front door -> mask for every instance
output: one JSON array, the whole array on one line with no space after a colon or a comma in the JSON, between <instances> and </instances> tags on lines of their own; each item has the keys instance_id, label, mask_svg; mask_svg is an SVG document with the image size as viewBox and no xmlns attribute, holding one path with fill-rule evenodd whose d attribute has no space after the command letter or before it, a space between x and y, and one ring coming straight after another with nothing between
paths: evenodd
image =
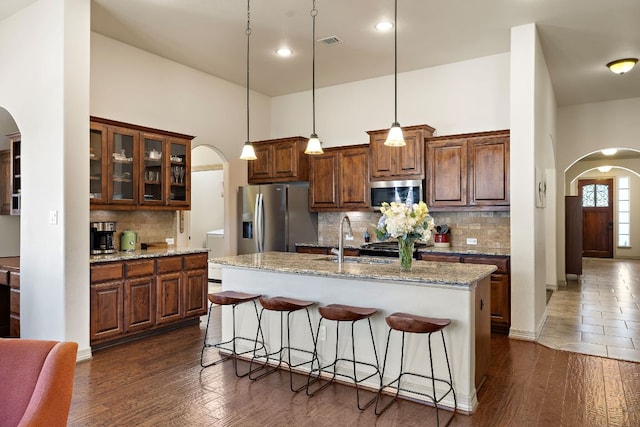
<instances>
[{"instance_id":1,"label":"front door","mask_svg":"<svg viewBox=\"0 0 640 427\"><path fill-rule=\"evenodd\" d=\"M587 179L578 181L579 193L582 201L583 221L583 257L613 258L613 179L605 179L601 180L591 179Z\"/></svg>"}]
</instances>

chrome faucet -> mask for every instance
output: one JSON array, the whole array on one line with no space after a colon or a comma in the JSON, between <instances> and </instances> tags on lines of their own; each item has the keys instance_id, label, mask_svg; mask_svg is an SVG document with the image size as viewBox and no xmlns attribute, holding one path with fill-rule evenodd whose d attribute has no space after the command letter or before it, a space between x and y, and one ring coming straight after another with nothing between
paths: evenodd
<instances>
[{"instance_id":1,"label":"chrome faucet","mask_svg":"<svg viewBox=\"0 0 640 427\"><path fill-rule=\"evenodd\" d=\"M347 223L348 229L347 236L351 238L353 237L352 229L349 217L346 214L341 220L339 226L339 238L338 259L338 263L340 268L344 261L344 235L343 226L345 219Z\"/></svg>"}]
</instances>

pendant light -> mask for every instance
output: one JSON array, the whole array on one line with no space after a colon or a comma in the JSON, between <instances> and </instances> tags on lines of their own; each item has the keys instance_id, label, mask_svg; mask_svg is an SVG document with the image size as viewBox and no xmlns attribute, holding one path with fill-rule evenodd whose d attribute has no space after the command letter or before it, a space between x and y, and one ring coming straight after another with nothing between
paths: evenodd
<instances>
[{"instance_id":1,"label":"pendant light","mask_svg":"<svg viewBox=\"0 0 640 427\"><path fill-rule=\"evenodd\" d=\"M390 130L384 145L394 147L402 147L406 145L401 127L397 120L397 0L394 0L394 109L395 113L394 117L394 121L391 126Z\"/></svg>"},{"instance_id":2,"label":"pendant light","mask_svg":"<svg viewBox=\"0 0 640 427\"><path fill-rule=\"evenodd\" d=\"M305 152L305 154L315 155L316 154L322 154L323 151L321 143L315 129L315 47L316 43L315 36L315 24L317 13L316 4L316 0L313 0L313 6L310 13L313 22L312 27L312 110L313 124L312 133L309 138Z\"/></svg>"},{"instance_id":3,"label":"pendant light","mask_svg":"<svg viewBox=\"0 0 640 427\"><path fill-rule=\"evenodd\" d=\"M246 72L246 96L247 136L246 142L244 143L241 154L240 159L245 160L256 160L257 158L253 146L250 141L250 135L249 131L250 129L249 88L249 53L251 29L250 26L250 0L247 0L247 27L245 32L247 37L247 54L246 65L247 63Z\"/></svg>"}]
</instances>

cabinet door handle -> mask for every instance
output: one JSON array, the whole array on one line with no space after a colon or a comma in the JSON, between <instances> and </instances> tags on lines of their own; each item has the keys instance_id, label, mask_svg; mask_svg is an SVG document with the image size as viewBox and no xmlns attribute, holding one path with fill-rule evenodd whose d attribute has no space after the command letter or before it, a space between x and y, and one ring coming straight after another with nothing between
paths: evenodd
<instances>
[{"instance_id":1,"label":"cabinet door handle","mask_svg":"<svg viewBox=\"0 0 640 427\"><path fill-rule=\"evenodd\" d=\"M480 310L483 310L484 305L484 301L482 298L480 301Z\"/></svg>"}]
</instances>

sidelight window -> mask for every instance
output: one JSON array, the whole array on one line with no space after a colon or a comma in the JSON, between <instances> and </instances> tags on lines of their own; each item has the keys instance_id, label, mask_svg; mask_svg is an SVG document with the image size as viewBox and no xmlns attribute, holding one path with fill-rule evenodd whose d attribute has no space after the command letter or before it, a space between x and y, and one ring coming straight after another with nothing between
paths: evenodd
<instances>
[{"instance_id":1,"label":"sidelight window","mask_svg":"<svg viewBox=\"0 0 640 427\"><path fill-rule=\"evenodd\" d=\"M618 178L618 247L630 247L631 244L630 239L630 181L628 176Z\"/></svg>"}]
</instances>

